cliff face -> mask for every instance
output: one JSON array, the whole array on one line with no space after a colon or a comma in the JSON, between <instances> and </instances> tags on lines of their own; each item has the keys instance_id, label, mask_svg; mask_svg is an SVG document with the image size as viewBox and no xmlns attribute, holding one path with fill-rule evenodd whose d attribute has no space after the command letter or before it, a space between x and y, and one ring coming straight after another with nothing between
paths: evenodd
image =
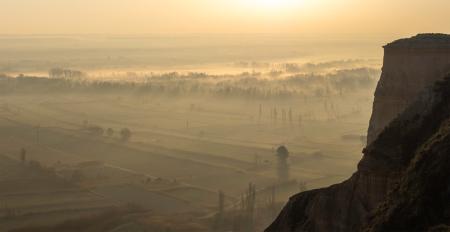
<instances>
[{"instance_id":1,"label":"cliff face","mask_svg":"<svg viewBox=\"0 0 450 232\"><path fill-rule=\"evenodd\" d=\"M405 159L407 167L402 174L399 182L369 218L364 230L372 232L395 231L450 231L450 74L446 79L437 83L431 93L422 97L422 103L414 105L407 110L412 117L404 118L405 112L392 123L402 125L408 128L415 127L421 129L413 130L408 130L402 133L408 134L404 143L415 143L422 144ZM391 131L388 129L379 136L390 136ZM422 114L421 110L425 110Z\"/></svg>"},{"instance_id":2,"label":"cliff face","mask_svg":"<svg viewBox=\"0 0 450 232\"><path fill-rule=\"evenodd\" d=\"M385 53L382 74L375 93L375 99L373 107L373 112L369 126L367 143L370 144L387 125L393 119L406 108L423 89L436 81L441 79L446 73L450 71L450 35L438 34L420 34L409 39L398 40L389 44L384 47Z\"/></svg>"},{"instance_id":3,"label":"cliff face","mask_svg":"<svg viewBox=\"0 0 450 232\"><path fill-rule=\"evenodd\" d=\"M433 88L424 88L428 85L425 80L433 81L443 79L444 75L440 75L446 68L444 60L450 58L450 49L444 54L424 56L424 53L417 54L416 47L429 47L430 51L450 41L450 36L438 35L444 43L438 42L434 44L428 40L432 35L421 36L395 42L385 47L396 47L395 50L386 50L385 62L383 70L383 76L378 86L374 108L374 115L371 122L371 128L385 128L368 146L364 151L364 156L358 166L358 171L347 181L327 188L310 191L293 196L275 221L266 231L270 232L295 231L393 231L420 231L441 223L449 224L450 181L449 176L450 133L448 128L450 117L450 77ZM420 76L420 80L402 84L409 75ZM421 67L414 67L415 72L408 71L407 65L426 65ZM400 66L400 70L396 70L395 65L387 63L396 61ZM439 68L433 68L433 63L438 63ZM425 62L420 62L421 57L424 57ZM381 121L387 126L379 126ZM409 101L410 107L404 107ZM395 116L402 111L401 115ZM429 71L428 67L434 71ZM393 98L391 102L389 96Z\"/></svg>"}]
</instances>

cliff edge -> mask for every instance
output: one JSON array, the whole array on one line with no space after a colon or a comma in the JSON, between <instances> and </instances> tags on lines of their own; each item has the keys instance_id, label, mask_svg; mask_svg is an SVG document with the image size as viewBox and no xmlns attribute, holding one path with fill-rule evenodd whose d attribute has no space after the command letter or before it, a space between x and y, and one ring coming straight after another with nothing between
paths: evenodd
<instances>
[{"instance_id":1,"label":"cliff edge","mask_svg":"<svg viewBox=\"0 0 450 232\"><path fill-rule=\"evenodd\" d=\"M450 35L442 34L419 34L411 38L398 40L384 46L384 52L385 52L381 77L375 92L375 98L373 106L373 111L369 126L367 140L367 144L373 142L382 130L417 97L423 89L442 79L446 73L450 72Z\"/></svg>"},{"instance_id":2,"label":"cliff edge","mask_svg":"<svg viewBox=\"0 0 450 232\"><path fill-rule=\"evenodd\" d=\"M386 123L363 152L364 156L358 165L358 170L345 182L326 188L305 192L292 197L273 224L267 228L266 232L301 231L423 231L429 230L446 231L450 222L450 75L440 74L445 72L450 56L450 49L439 50L436 56L434 49L438 48L450 47L450 36L438 34L427 34L393 42L385 47L385 61L382 76L375 95L374 114L381 114L373 117L382 118L384 107L390 107ZM422 79L406 84L402 84L403 80L413 74ZM421 64L421 67L412 67L415 71L422 70L421 74L407 71L408 66ZM428 56L416 52L420 47L433 54ZM395 67L391 60L395 60L400 66L398 71ZM371 126L378 122L371 119ZM411 85L414 90L407 90ZM397 105L401 99L402 106ZM431 88L430 83L435 83ZM437 68L432 64L438 64Z\"/></svg>"}]
</instances>

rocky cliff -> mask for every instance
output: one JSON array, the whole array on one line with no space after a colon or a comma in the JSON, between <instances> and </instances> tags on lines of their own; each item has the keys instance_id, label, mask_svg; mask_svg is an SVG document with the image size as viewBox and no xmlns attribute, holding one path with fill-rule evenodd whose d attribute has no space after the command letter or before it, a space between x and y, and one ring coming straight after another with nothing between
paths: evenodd
<instances>
[{"instance_id":1,"label":"rocky cliff","mask_svg":"<svg viewBox=\"0 0 450 232\"><path fill-rule=\"evenodd\" d=\"M382 74L375 93L375 99L373 107L373 113L370 122L367 139L368 144L372 142L390 121L406 108L423 89L443 77L446 73L450 71L450 35L440 34L420 34L411 38L398 40L388 44L384 48L385 53Z\"/></svg>"},{"instance_id":2,"label":"rocky cliff","mask_svg":"<svg viewBox=\"0 0 450 232\"><path fill-rule=\"evenodd\" d=\"M374 107L374 115L371 122L372 128L381 128L378 136L363 150L364 156L358 166L357 172L347 181L327 188L302 193L292 197L275 221L266 231L271 232L294 231L402 231L424 231L443 223L442 228L450 224L450 159L450 77L429 88L426 80L433 82L443 79L446 66L444 60L450 58L450 37L443 35L419 35L410 39L400 40L387 45L382 79L378 85ZM426 51L436 54L436 47L446 48L447 54L432 55L425 55ZM421 79L402 84L408 76L420 76ZM410 72L407 68L410 64L422 67L412 67L415 72ZM396 70L395 65L388 63L394 61L400 65L400 69ZM416 53L419 46L423 53ZM378 126L379 121L386 125ZM438 64L438 68L433 67L434 63ZM384 114L392 119L383 118ZM410 107L404 107L409 102ZM383 106L388 107L386 112ZM408 90L411 86L414 90ZM388 96L392 96L392 102ZM422 56L424 61L420 62Z\"/></svg>"},{"instance_id":3,"label":"rocky cliff","mask_svg":"<svg viewBox=\"0 0 450 232\"><path fill-rule=\"evenodd\" d=\"M368 219L364 227L365 231L377 232L388 231L450 231L450 74L444 80L437 82L432 89L425 93L401 115L393 121L374 143L375 145L384 139L398 140L409 151L399 158L401 171L398 180L387 196Z\"/></svg>"}]
</instances>

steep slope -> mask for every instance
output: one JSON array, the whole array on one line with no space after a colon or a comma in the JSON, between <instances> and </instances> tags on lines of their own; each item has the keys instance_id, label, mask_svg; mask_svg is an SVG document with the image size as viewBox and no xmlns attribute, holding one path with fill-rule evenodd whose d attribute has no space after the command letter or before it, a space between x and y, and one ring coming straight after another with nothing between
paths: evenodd
<instances>
[{"instance_id":1,"label":"steep slope","mask_svg":"<svg viewBox=\"0 0 450 232\"><path fill-rule=\"evenodd\" d=\"M437 232L440 224L443 231L450 231L450 116L450 75L445 81L437 83L435 90L436 95L434 97L435 101L429 114L425 115L423 121L427 124L432 124L432 128L437 128L433 134L428 138L414 154L414 156L399 183L389 195L385 202L379 207L374 215L370 219L366 229L368 231L425 231L434 228Z\"/></svg>"},{"instance_id":2,"label":"steep slope","mask_svg":"<svg viewBox=\"0 0 450 232\"><path fill-rule=\"evenodd\" d=\"M388 44L384 48L385 53L382 74L375 93L375 99L373 107L373 113L370 122L368 133L368 144L374 141L375 139L388 123L406 108L424 88L431 85L436 81L441 79L446 73L450 71L450 35L440 34L420 34L411 38L398 40Z\"/></svg>"},{"instance_id":3,"label":"steep slope","mask_svg":"<svg viewBox=\"0 0 450 232\"><path fill-rule=\"evenodd\" d=\"M364 156L358 166L358 170L348 181L323 189L315 190L299 194L291 198L277 219L266 231L270 232L293 231L359 231L365 228L370 231L419 231L440 223L448 224L448 215L450 198L448 193L450 184L448 171L450 167L448 161L450 145L447 120L450 120L450 76L444 81L437 83L434 88L428 88L405 110L381 132L377 138L363 151ZM384 202L387 202L373 215L374 211ZM435 81L443 77L433 77Z\"/></svg>"}]
</instances>

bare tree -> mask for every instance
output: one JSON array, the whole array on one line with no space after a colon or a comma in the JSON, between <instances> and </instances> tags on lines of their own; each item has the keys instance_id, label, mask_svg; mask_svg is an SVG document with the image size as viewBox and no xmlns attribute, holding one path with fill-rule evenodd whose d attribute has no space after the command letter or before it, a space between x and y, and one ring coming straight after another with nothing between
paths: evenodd
<instances>
[{"instance_id":1,"label":"bare tree","mask_svg":"<svg viewBox=\"0 0 450 232\"><path fill-rule=\"evenodd\" d=\"M256 210L256 187L253 183L249 183L248 189L246 193L242 196L241 205L242 212L243 214L242 220L243 231L254 231L255 212Z\"/></svg>"},{"instance_id":2,"label":"bare tree","mask_svg":"<svg viewBox=\"0 0 450 232\"><path fill-rule=\"evenodd\" d=\"M262 106L262 104L260 104L259 107L259 121L261 121L263 111Z\"/></svg>"},{"instance_id":3,"label":"bare tree","mask_svg":"<svg viewBox=\"0 0 450 232\"><path fill-rule=\"evenodd\" d=\"M288 115L289 119L289 123L292 124L293 120L292 110L290 107L289 109Z\"/></svg>"},{"instance_id":4,"label":"bare tree","mask_svg":"<svg viewBox=\"0 0 450 232\"><path fill-rule=\"evenodd\" d=\"M216 215L215 221L213 227L213 229L216 231L221 229L219 228L222 228L224 222L225 206L225 193L224 195L223 191L219 191L218 196L218 211Z\"/></svg>"},{"instance_id":5,"label":"bare tree","mask_svg":"<svg viewBox=\"0 0 450 232\"><path fill-rule=\"evenodd\" d=\"M267 210L271 219L272 219L276 216L277 212L276 201L276 187L275 185L270 187L270 194L267 201Z\"/></svg>"},{"instance_id":6,"label":"bare tree","mask_svg":"<svg viewBox=\"0 0 450 232\"><path fill-rule=\"evenodd\" d=\"M277 115L277 110L275 107L273 110L273 115L275 123L277 122L277 118L278 114Z\"/></svg>"},{"instance_id":7,"label":"bare tree","mask_svg":"<svg viewBox=\"0 0 450 232\"><path fill-rule=\"evenodd\" d=\"M27 152L25 148L22 148L20 152L20 159L23 164L26 162L26 158Z\"/></svg>"}]
</instances>

